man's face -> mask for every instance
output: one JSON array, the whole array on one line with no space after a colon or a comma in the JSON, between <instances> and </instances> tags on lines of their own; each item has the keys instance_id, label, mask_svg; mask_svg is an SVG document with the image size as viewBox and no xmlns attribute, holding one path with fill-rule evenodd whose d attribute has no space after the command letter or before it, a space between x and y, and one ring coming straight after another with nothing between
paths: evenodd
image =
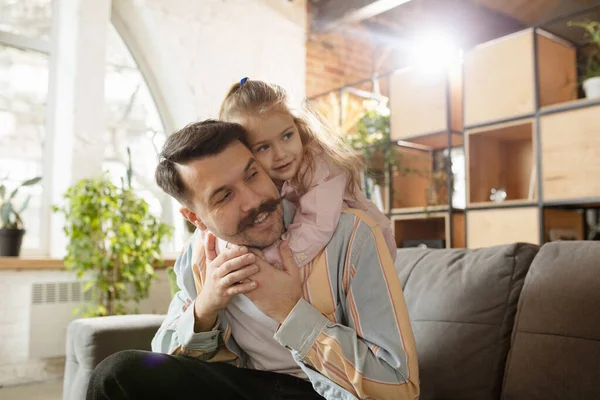
<instances>
[{"instance_id":1,"label":"man's face","mask_svg":"<svg viewBox=\"0 0 600 400\"><path fill-rule=\"evenodd\" d=\"M182 214L200 229L208 229L218 237L234 244L262 248L269 246L279 239L283 231L283 212L280 196L274 184L248 149L240 141L235 141L219 154L191 162L187 165L179 168L184 184L189 188L193 209L182 208Z\"/></svg>"}]
</instances>

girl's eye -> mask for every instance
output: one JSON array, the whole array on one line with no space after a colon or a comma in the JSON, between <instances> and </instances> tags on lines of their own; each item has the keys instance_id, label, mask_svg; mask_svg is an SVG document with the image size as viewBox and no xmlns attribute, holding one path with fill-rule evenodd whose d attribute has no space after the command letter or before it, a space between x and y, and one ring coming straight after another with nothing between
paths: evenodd
<instances>
[{"instance_id":1,"label":"girl's eye","mask_svg":"<svg viewBox=\"0 0 600 400\"><path fill-rule=\"evenodd\" d=\"M256 151L256 152L260 152L265 151L269 148L269 145L262 145L264 146L260 146Z\"/></svg>"},{"instance_id":2,"label":"girl's eye","mask_svg":"<svg viewBox=\"0 0 600 400\"><path fill-rule=\"evenodd\" d=\"M293 132L289 132L285 134L284 133L283 140L287 141L287 140L291 139L292 135L293 137Z\"/></svg>"}]
</instances>

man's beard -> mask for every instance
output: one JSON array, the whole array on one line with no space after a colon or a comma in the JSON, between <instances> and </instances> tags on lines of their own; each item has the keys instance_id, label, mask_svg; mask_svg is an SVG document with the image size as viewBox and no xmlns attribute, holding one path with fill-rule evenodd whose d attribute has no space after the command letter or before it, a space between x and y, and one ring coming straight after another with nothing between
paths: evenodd
<instances>
[{"instance_id":1,"label":"man's beard","mask_svg":"<svg viewBox=\"0 0 600 400\"><path fill-rule=\"evenodd\" d=\"M222 239L237 245L243 245L251 247L262 248L267 247L275 242L283 234L283 222L282 201L280 197L277 199L271 199L264 202L258 207L250 211L246 217L238 223L237 231L231 234L219 231L211 227L210 230ZM251 229L254 225L254 222L259 215L266 212L273 215L276 221L281 222L273 225L272 236L265 232L261 235L252 234ZM267 218L271 218L270 214Z\"/></svg>"}]
</instances>

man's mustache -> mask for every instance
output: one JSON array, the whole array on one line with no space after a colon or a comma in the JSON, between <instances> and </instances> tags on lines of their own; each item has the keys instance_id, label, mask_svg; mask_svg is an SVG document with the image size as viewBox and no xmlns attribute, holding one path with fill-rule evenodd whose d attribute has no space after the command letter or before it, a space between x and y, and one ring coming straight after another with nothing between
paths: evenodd
<instances>
[{"instance_id":1,"label":"man's mustache","mask_svg":"<svg viewBox=\"0 0 600 400\"><path fill-rule=\"evenodd\" d=\"M238 233L242 232L254 225L254 222L259 214L267 212L268 213L275 211L279 205L283 201L280 198L268 200L264 202L258 207L250 211L247 217L242 220L238 225Z\"/></svg>"}]
</instances>

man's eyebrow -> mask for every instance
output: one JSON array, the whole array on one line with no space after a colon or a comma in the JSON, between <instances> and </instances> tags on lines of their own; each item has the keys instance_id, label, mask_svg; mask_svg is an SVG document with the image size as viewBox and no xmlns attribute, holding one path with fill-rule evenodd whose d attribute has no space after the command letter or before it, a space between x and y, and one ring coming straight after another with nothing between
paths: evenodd
<instances>
[{"instance_id":1,"label":"man's eyebrow","mask_svg":"<svg viewBox=\"0 0 600 400\"><path fill-rule=\"evenodd\" d=\"M254 158L250 158L245 168L244 167L244 172L247 172L256 161Z\"/></svg>"}]
</instances>

